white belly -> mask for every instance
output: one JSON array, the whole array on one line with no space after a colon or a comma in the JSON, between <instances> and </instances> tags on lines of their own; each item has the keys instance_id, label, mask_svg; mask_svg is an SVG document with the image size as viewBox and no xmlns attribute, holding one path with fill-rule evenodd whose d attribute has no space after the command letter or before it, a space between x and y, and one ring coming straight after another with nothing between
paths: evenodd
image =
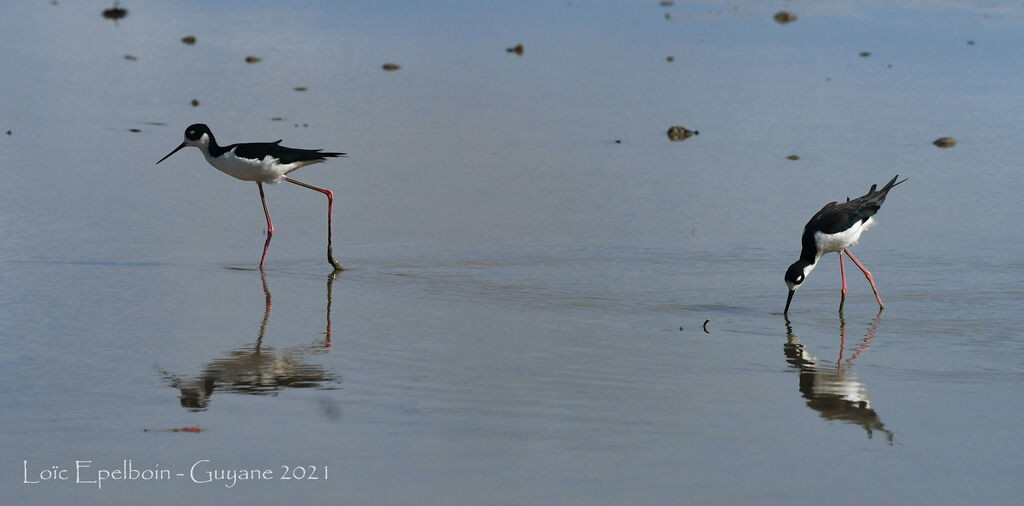
<instances>
[{"instance_id":1,"label":"white belly","mask_svg":"<svg viewBox=\"0 0 1024 506\"><path fill-rule=\"evenodd\" d=\"M217 169L224 173L241 180L262 182L274 184L278 183L284 175L301 167L315 162L297 162L289 164L279 164L276 158L267 156L260 160L256 160L238 157L232 152L227 152L216 158L207 156L208 162Z\"/></svg>"},{"instance_id":2,"label":"white belly","mask_svg":"<svg viewBox=\"0 0 1024 506\"><path fill-rule=\"evenodd\" d=\"M857 224L845 231L834 234L826 234L819 232L815 234L815 240L821 255L832 252L839 252L856 244L860 237L860 234L875 224L874 218L869 218L865 222Z\"/></svg>"}]
</instances>

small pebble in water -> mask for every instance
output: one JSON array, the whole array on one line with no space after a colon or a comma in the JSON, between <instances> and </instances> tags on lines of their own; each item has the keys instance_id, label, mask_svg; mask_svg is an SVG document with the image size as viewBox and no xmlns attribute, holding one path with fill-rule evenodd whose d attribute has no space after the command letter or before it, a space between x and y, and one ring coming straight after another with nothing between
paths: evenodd
<instances>
[{"instance_id":1,"label":"small pebble in water","mask_svg":"<svg viewBox=\"0 0 1024 506\"><path fill-rule=\"evenodd\" d=\"M102 14L104 18L114 20L116 25L116 21L123 18L127 16L128 12L127 10L119 6L119 2L115 1L115 3L113 7L103 10Z\"/></svg>"},{"instance_id":2,"label":"small pebble in water","mask_svg":"<svg viewBox=\"0 0 1024 506\"><path fill-rule=\"evenodd\" d=\"M776 22L780 24L786 24L791 23L797 20L797 15L787 11L779 11L773 17Z\"/></svg>"},{"instance_id":3,"label":"small pebble in water","mask_svg":"<svg viewBox=\"0 0 1024 506\"><path fill-rule=\"evenodd\" d=\"M689 130L685 127L676 125L669 128L667 133L668 137L671 141L681 141L695 135L699 135L699 131L694 130L694 131Z\"/></svg>"}]
</instances>

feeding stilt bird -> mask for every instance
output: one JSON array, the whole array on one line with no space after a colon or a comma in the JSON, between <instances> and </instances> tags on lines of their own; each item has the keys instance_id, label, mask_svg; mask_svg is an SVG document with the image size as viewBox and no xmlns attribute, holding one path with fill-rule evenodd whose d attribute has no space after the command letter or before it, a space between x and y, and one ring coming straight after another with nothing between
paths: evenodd
<instances>
[{"instance_id":1,"label":"feeding stilt bird","mask_svg":"<svg viewBox=\"0 0 1024 506\"><path fill-rule=\"evenodd\" d=\"M264 266L269 245L274 231L263 189L263 183L275 184L282 180L326 194L328 201L328 246L327 255L329 263L337 270L342 270L341 265L333 258L332 235L333 191L317 187L286 176L291 172L304 166L323 162L330 157L343 157L345 153L289 148L280 145L281 140L268 143L241 143L220 147L206 124L192 124L185 131L185 141L160 160L158 164L183 148L190 146L196 146L211 165L222 172L241 180L257 182L267 222L267 236L260 263L260 269Z\"/></svg>"},{"instance_id":2,"label":"feeding stilt bird","mask_svg":"<svg viewBox=\"0 0 1024 506\"><path fill-rule=\"evenodd\" d=\"M784 311L787 315L793 296L822 256L831 252L839 252L842 280L842 296L840 307L841 312L847 290L842 253L845 252L864 274L872 288L880 309L884 308L871 274L847 249L857 243L862 232L875 224L872 216L876 214L890 189L908 179L897 182L898 174L881 189L876 191L877 185L872 185L868 193L855 199L842 203L832 202L827 204L810 219L805 226L802 238L802 250L799 260L793 263L786 272L785 279L789 291Z\"/></svg>"}]
</instances>

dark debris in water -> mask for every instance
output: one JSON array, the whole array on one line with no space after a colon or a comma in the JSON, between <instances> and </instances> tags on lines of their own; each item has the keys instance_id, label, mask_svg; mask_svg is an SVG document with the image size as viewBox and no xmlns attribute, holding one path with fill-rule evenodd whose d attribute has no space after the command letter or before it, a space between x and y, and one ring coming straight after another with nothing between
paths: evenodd
<instances>
[{"instance_id":1,"label":"dark debris in water","mask_svg":"<svg viewBox=\"0 0 1024 506\"><path fill-rule=\"evenodd\" d=\"M674 62L674 57L670 55L666 59L667 62Z\"/></svg>"},{"instance_id":2,"label":"dark debris in water","mask_svg":"<svg viewBox=\"0 0 1024 506\"><path fill-rule=\"evenodd\" d=\"M137 133L141 132L141 130L137 128L132 128L128 130L133 133Z\"/></svg>"},{"instance_id":3,"label":"dark debris in water","mask_svg":"<svg viewBox=\"0 0 1024 506\"><path fill-rule=\"evenodd\" d=\"M183 37L181 40L184 44L189 45L194 45L196 42L196 37L191 35L190 35Z\"/></svg>"},{"instance_id":4,"label":"dark debris in water","mask_svg":"<svg viewBox=\"0 0 1024 506\"><path fill-rule=\"evenodd\" d=\"M670 127L667 132L668 138L672 141L682 141L692 136L699 135L699 131L694 130L692 131L682 126L676 125Z\"/></svg>"},{"instance_id":5,"label":"dark debris in water","mask_svg":"<svg viewBox=\"0 0 1024 506\"><path fill-rule=\"evenodd\" d=\"M792 155L788 155L787 158L789 160L795 161L800 160L800 156L796 154L790 154Z\"/></svg>"},{"instance_id":6,"label":"dark debris in water","mask_svg":"<svg viewBox=\"0 0 1024 506\"><path fill-rule=\"evenodd\" d=\"M506 48L506 52L510 53L514 53L520 56L522 56L524 52L524 49L522 44L518 44L515 46Z\"/></svg>"},{"instance_id":7,"label":"dark debris in water","mask_svg":"<svg viewBox=\"0 0 1024 506\"><path fill-rule=\"evenodd\" d=\"M250 64L257 63L261 61L261 58L254 56L248 56L245 58L245 62Z\"/></svg>"},{"instance_id":8,"label":"dark debris in water","mask_svg":"<svg viewBox=\"0 0 1024 506\"><path fill-rule=\"evenodd\" d=\"M866 58L871 56L871 52L865 51L863 51L859 53L859 56L863 58Z\"/></svg>"},{"instance_id":9,"label":"dark debris in water","mask_svg":"<svg viewBox=\"0 0 1024 506\"><path fill-rule=\"evenodd\" d=\"M175 432L198 433L202 432L201 426L195 425L197 426L184 427L176 428L160 429L154 430L154 432L158 431L163 432ZM143 432L150 432L150 429L146 428L143 428Z\"/></svg>"},{"instance_id":10,"label":"dark debris in water","mask_svg":"<svg viewBox=\"0 0 1024 506\"><path fill-rule=\"evenodd\" d=\"M298 86L294 88L295 91L300 92L304 92L308 90L308 88L304 86Z\"/></svg>"},{"instance_id":11,"label":"dark debris in water","mask_svg":"<svg viewBox=\"0 0 1024 506\"><path fill-rule=\"evenodd\" d=\"M198 99L192 99L191 102L190 102L193 107L197 107L201 104L200 103Z\"/></svg>"},{"instance_id":12,"label":"dark debris in water","mask_svg":"<svg viewBox=\"0 0 1024 506\"><path fill-rule=\"evenodd\" d=\"M131 61L137 61L137 57L135 55L127 54L124 57L124 59Z\"/></svg>"},{"instance_id":13,"label":"dark debris in water","mask_svg":"<svg viewBox=\"0 0 1024 506\"><path fill-rule=\"evenodd\" d=\"M115 1L114 6L110 8L106 9L102 11L102 16L107 19L114 20L116 25L117 21L126 17L128 13L127 9L125 9L119 6L119 2Z\"/></svg>"},{"instance_id":14,"label":"dark debris in water","mask_svg":"<svg viewBox=\"0 0 1024 506\"><path fill-rule=\"evenodd\" d=\"M382 65L382 69L389 72L398 70L401 68L399 64L391 63L389 62Z\"/></svg>"},{"instance_id":15,"label":"dark debris in water","mask_svg":"<svg viewBox=\"0 0 1024 506\"><path fill-rule=\"evenodd\" d=\"M798 16L796 14L783 10L776 13L773 18L777 23L782 24L786 24L791 23L797 20Z\"/></svg>"},{"instance_id":16,"label":"dark debris in water","mask_svg":"<svg viewBox=\"0 0 1024 506\"><path fill-rule=\"evenodd\" d=\"M271 121L283 121L283 118L281 117L273 117L272 116Z\"/></svg>"},{"instance_id":17,"label":"dark debris in water","mask_svg":"<svg viewBox=\"0 0 1024 506\"><path fill-rule=\"evenodd\" d=\"M940 148L951 148L955 146L957 142L954 138L950 137L941 137L932 142L934 145Z\"/></svg>"}]
</instances>

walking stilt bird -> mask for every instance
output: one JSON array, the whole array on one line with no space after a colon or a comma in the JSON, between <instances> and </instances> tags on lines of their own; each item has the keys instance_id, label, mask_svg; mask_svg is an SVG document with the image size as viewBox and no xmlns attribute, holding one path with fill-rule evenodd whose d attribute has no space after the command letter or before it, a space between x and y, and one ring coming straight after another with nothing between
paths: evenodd
<instances>
[{"instance_id":1,"label":"walking stilt bird","mask_svg":"<svg viewBox=\"0 0 1024 506\"><path fill-rule=\"evenodd\" d=\"M224 173L244 181L255 181L258 187L267 223L267 235L260 263L260 269L264 268L267 252L274 230L263 190L263 183L275 184L283 180L325 194L328 199L328 239L327 258L335 270L342 270L342 266L333 257L332 234L333 191L321 188L290 178L286 175L306 165L324 162L329 157L344 157L345 153L290 148L280 145L281 140L267 143L241 143L220 147L206 124L192 124L185 131L184 142L160 160L158 164L185 147L194 146L200 150L210 165Z\"/></svg>"}]
</instances>

